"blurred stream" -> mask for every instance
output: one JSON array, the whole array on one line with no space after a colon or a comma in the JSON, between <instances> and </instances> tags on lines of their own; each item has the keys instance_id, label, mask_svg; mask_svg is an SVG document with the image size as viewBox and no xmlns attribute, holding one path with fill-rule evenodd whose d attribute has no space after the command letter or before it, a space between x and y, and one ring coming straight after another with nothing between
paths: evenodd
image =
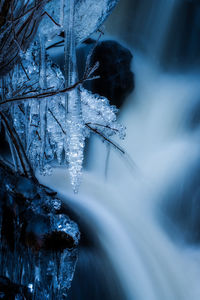
<instances>
[{"instance_id":1,"label":"blurred stream","mask_svg":"<svg viewBox=\"0 0 200 300\"><path fill-rule=\"evenodd\" d=\"M40 177L40 181L56 190L66 203L67 207L74 215L80 226L82 237L79 260L71 290L70 300L181 300L200 300L200 288L198 279L200 275L200 147L200 88L199 51L200 43L197 37L200 31L200 3L196 1L163 0L139 1L123 0L107 22L105 39L110 38L116 39L130 49L134 56L132 69L135 74L135 90L126 100L120 112L119 119L127 128L127 138L123 141L117 141L129 155L124 158L112 148L107 161L108 147L94 136L89 146L87 162L80 191L76 197L72 194L66 169L62 168L56 169L51 177ZM131 167L129 157L134 161L134 168ZM104 175L107 166L107 176ZM180 20L177 24L176 17Z\"/></svg>"}]
</instances>

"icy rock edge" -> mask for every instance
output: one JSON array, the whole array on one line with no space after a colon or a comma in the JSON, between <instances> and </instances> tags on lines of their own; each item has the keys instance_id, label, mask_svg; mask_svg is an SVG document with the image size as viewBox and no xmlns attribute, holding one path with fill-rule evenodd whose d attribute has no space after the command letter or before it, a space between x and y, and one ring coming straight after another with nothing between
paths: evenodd
<instances>
[{"instance_id":1,"label":"icy rock edge","mask_svg":"<svg viewBox=\"0 0 200 300\"><path fill-rule=\"evenodd\" d=\"M33 300L48 299L66 299L73 277L77 259L78 245L80 237L80 233L77 224L70 219L63 211L61 202L53 191L34 182L22 176L18 176L7 166L0 162L0 178L1 182L0 193L1 203L0 224L1 234L0 257L0 296L6 299L29 299Z\"/></svg>"}]
</instances>

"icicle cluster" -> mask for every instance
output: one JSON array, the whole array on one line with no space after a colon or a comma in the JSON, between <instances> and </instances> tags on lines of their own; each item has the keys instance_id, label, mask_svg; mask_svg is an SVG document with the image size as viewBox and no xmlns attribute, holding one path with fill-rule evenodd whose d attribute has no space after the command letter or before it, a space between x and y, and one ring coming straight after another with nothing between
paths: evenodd
<instances>
[{"instance_id":1,"label":"icicle cluster","mask_svg":"<svg viewBox=\"0 0 200 300\"><path fill-rule=\"evenodd\" d=\"M65 93L59 93L58 91L74 85L78 82L76 60L76 33L77 27L76 20L78 12L81 14L81 8L75 10L75 2L72 0L61 0L61 7L60 20L66 37L64 45L65 51L65 74L63 75L59 67L51 61L50 57L46 54L46 42L49 36L51 37L60 26L54 24L49 27L49 18L45 21L41 23L36 41L31 45L25 54L21 52L21 63L18 65L3 79L0 92L2 99L13 98L22 96L26 100L14 102L8 107L13 124L22 142L33 169L39 168L42 174L51 174L51 168L57 163L67 163L74 192L77 192L80 184L81 174L84 155L84 150L85 138L90 136L91 133L96 133L106 141L114 134L118 134L120 138L124 138L125 135L123 126L119 124L116 119L117 110L115 106L110 106L108 99L92 93L83 88L80 84L73 89ZM50 2L48 9L53 18L55 14L52 3ZM80 6L83 8L88 5L89 1L80 1ZM110 6L106 9L110 10L117 1L110 1ZM108 4L109 0L105 0L104 2ZM95 8L99 11L99 5ZM37 99L35 95L41 95Z\"/></svg>"},{"instance_id":2,"label":"icicle cluster","mask_svg":"<svg viewBox=\"0 0 200 300\"><path fill-rule=\"evenodd\" d=\"M96 130L106 137L110 137L114 134L118 134L120 138L124 138L125 134L123 126L119 124L116 119L117 110L115 106L110 106L108 99L92 93L81 87L65 94L58 94L47 98L35 99L28 99L20 103L14 103L9 107L14 126L18 133L28 156L34 169L39 167L43 174L47 174L51 171L50 163L55 163L56 159L60 165L65 159L68 163L73 187L77 190L80 180L80 175L82 167L84 143L85 138L90 136L90 134ZM64 88L65 80L58 66L53 63L47 55L46 58L46 90L41 88L44 74L41 68L42 63L38 59L40 51L38 43L35 43L22 60L22 65L15 68L11 76L6 77L6 97L11 98L16 95L27 96L35 95L47 91L55 91ZM66 108L66 95L68 104Z\"/></svg>"}]
</instances>

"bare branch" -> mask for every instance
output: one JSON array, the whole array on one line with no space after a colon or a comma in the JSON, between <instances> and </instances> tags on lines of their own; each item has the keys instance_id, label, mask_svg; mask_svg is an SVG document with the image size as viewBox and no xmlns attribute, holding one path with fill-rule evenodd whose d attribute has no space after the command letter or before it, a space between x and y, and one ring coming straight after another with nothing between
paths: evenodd
<instances>
[{"instance_id":1,"label":"bare branch","mask_svg":"<svg viewBox=\"0 0 200 300\"><path fill-rule=\"evenodd\" d=\"M119 130L115 128L110 127L110 126L97 123L86 123L86 125L92 125L106 128L116 132L119 132Z\"/></svg>"},{"instance_id":2,"label":"bare branch","mask_svg":"<svg viewBox=\"0 0 200 300\"><path fill-rule=\"evenodd\" d=\"M60 40L62 41L59 41L47 47L46 50L48 50L55 47L59 47L63 46L64 42L64 40Z\"/></svg>"},{"instance_id":3,"label":"bare branch","mask_svg":"<svg viewBox=\"0 0 200 300\"><path fill-rule=\"evenodd\" d=\"M51 97L57 95L64 94L76 88L80 85L81 85L85 82L89 80L96 79L96 77L94 78L89 78L82 77L84 78L78 81L74 84L70 86L63 89L53 91L45 92L40 93L26 96L21 96L10 98L0 102L0 106L5 105L5 104L13 102L24 101L32 99L41 99ZM32 92L34 91L30 91L30 93Z\"/></svg>"},{"instance_id":4,"label":"bare branch","mask_svg":"<svg viewBox=\"0 0 200 300\"><path fill-rule=\"evenodd\" d=\"M61 25L54 20L48 13L46 10L42 15L43 16L47 15L56 26L61 27Z\"/></svg>"},{"instance_id":5,"label":"bare branch","mask_svg":"<svg viewBox=\"0 0 200 300\"><path fill-rule=\"evenodd\" d=\"M22 63L23 62L20 63L23 70L28 80L29 82L30 80L30 76L29 78L28 74L25 69Z\"/></svg>"},{"instance_id":6,"label":"bare branch","mask_svg":"<svg viewBox=\"0 0 200 300\"><path fill-rule=\"evenodd\" d=\"M64 134L66 135L66 133L61 124L58 120L50 109L47 110L50 112L52 116L59 126Z\"/></svg>"},{"instance_id":7,"label":"bare branch","mask_svg":"<svg viewBox=\"0 0 200 300\"><path fill-rule=\"evenodd\" d=\"M21 51L26 51L36 32L39 24L42 18L44 11L44 5L50 0L45 0L37 1L33 7L29 8L29 1L26 2L26 5L24 5L24 1L12 0L6 0L6 7L0 13L0 24L3 26L0 26L0 50L1 54L0 59L0 76L7 74L20 59L20 55L19 55ZM21 9L15 9L15 6L19 1Z\"/></svg>"},{"instance_id":8,"label":"bare branch","mask_svg":"<svg viewBox=\"0 0 200 300\"><path fill-rule=\"evenodd\" d=\"M91 67L91 59L94 52L100 39L102 35L102 33L100 33L100 34L97 40L96 40L94 45L87 56L86 61L85 69L84 73L84 77L88 77L99 67L99 63L97 61L93 67Z\"/></svg>"},{"instance_id":9,"label":"bare branch","mask_svg":"<svg viewBox=\"0 0 200 300\"><path fill-rule=\"evenodd\" d=\"M90 129L90 130L98 135L104 140L110 144L115 148L118 150L123 154L125 154L125 151L119 146L111 140L106 137L106 136L96 129L91 127L90 125L86 124L85 125L86 127Z\"/></svg>"}]
</instances>

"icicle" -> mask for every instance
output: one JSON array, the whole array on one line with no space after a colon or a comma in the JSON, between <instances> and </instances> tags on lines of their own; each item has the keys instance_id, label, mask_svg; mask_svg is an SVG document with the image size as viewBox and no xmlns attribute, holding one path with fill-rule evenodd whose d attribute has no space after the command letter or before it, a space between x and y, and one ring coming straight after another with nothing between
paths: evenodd
<instances>
[{"instance_id":1,"label":"icicle","mask_svg":"<svg viewBox=\"0 0 200 300\"><path fill-rule=\"evenodd\" d=\"M64 19L64 0L60 0L60 23L61 27L63 27Z\"/></svg>"},{"instance_id":2,"label":"icicle","mask_svg":"<svg viewBox=\"0 0 200 300\"><path fill-rule=\"evenodd\" d=\"M20 65L16 64L13 71L12 78L12 87L14 92L16 92L19 78L19 66Z\"/></svg>"},{"instance_id":3,"label":"icicle","mask_svg":"<svg viewBox=\"0 0 200 300\"><path fill-rule=\"evenodd\" d=\"M41 141L40 160L40 164L41 172L44 168L45 162L45 153L46 139L47 119L47 99L45 98L40 101L40 137ZM45 37L42 35L40 35L40 61L40 75L39 81L41 89L43 90L47 88L46 68L46 58Z\"/></svg>"},{"instance_id":4,"label":"icicle","mask_svg":"<svg viewBox=\"0 0 200 300\"><path fill-rule=\"evenodd\" d=\"M65 76L66 84L65 82L66 87L70 85L75 83L77 79L77 75L76 56L75 42L74 35L74 6L75 8L74 0L65 0L64 12L64 16L65 38L64 46L65 56L65 67L64 65L65 72Z\"/></svg>"},{"instance_id":5,"label":"icicle","mask_svg":"<svg viewBox=\"0 0 200 300\"><path fill-rule=\"evenodd\" d=\"M47 87L46 70L46 51L45 44L46 40L45 35L44 37L41 33L40 36L40 77L39 81L41 89L46 89Z\"/></svg>"},{"instance_id":6,"label":"icicle","mask_svg":"<svg viewBox=\"0 0 200 300\"><path fill-rule=\"evenodd\" d=\"M81 110L80 95L79 91L77 88L66 94L65 106L66 112L67 146L67 159L69 166L69 171L74 192L78 192L79 187L82 168L83 159L84 141L84 136L83 132L84 128L83 123ZM65 23L64 25L65 29L65 71L66 87L71 85L77 82L76 50L75 48L74 25L74 16L75 0L65 0L65 11L64 9L65 19L64 17Z\"/></svg>"},{"instance_id":7,"label":"icicle","mask_svg":"<svg viewBox=\"0 0 200 300\"><path fill-rule=\"evenodd\" d=\"M25 138L21 139L25 150L26 150L28 146L29 134L29 101L25 101L23 105L23 109L21 111L19 105L14 105L14 112L16 115L15 119L16 121L15 123L21 124L21 129L22 133L24 130L24 137ZM15 93L18 89L18 83L21 81L19 80L25 77L27 81L27 76L25 72L21 66L21 71L19 65L17 64L14 69L13 80L12 79L13 85L13 91L15 91ZM21 115L21 120L23 117L24 121L25 122L19 122L20 117L18 116ZM24 75L20 79L20 70L23 74ZM17 120L18 118L18 122Z\"/></svg>"}]
</instances>

